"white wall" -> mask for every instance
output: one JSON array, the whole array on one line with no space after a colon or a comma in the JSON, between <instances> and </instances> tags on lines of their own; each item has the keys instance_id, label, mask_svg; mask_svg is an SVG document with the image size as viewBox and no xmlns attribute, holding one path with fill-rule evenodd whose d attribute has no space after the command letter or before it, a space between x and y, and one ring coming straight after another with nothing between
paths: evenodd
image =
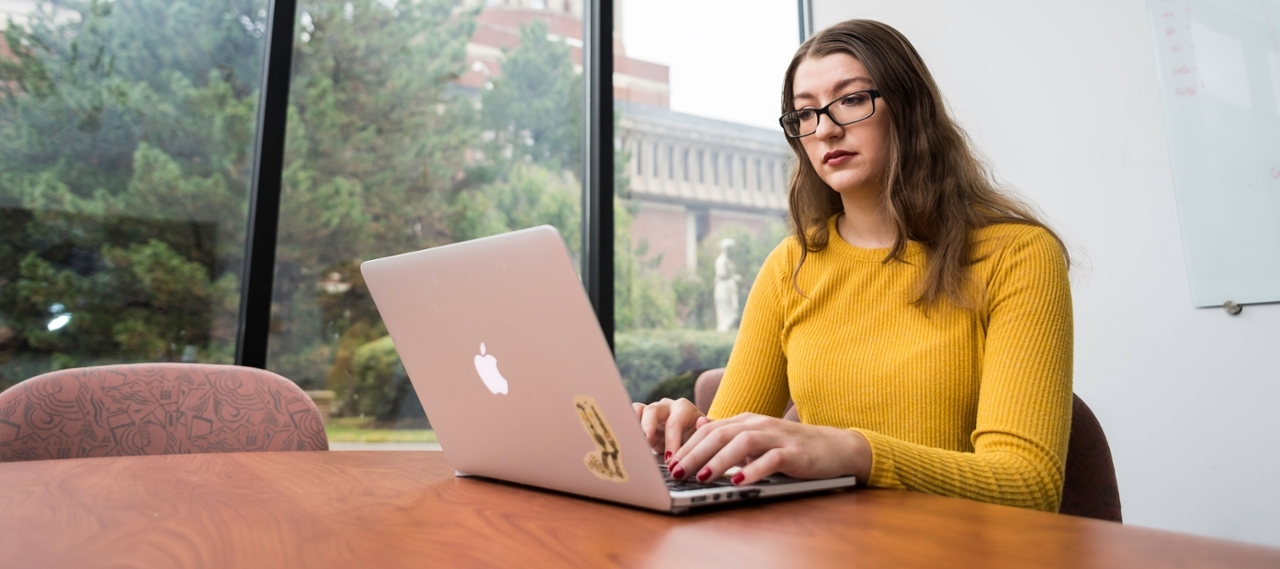
<instances>
[{"instance_id":1,"label":"white wall","mask_svg":"<svg viewBox=\"0 0 1280 569\"><path fill-rule=\"evenodd\" d=\"M1218 309L1192 309L1172 183L1168 148L1158 92L1154 47L1143 0L1078 0L1070 3L1020 0L893 0L813 0L816 29L850 18L880 19L902 31L923 55L955 113L1002 179L1042 208L1050 224L1067 240L1075 260L1073 283L1076 324L1075 390L1097 414L1111 443L1126 523L1280 546L1280 304L1248 306L1235 318Z\"/></svg>"}]
</instances>

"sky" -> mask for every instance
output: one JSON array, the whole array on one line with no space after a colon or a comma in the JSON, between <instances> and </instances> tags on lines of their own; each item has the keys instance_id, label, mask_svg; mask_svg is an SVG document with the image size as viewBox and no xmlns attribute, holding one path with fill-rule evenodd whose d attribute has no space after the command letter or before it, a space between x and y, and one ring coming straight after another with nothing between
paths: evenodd
<instances>
[{"instance_id":1,"label":"sky","mask_svg":"<svg viewBox=\"0 0 1280 569\"><path fill-rule=\"evenodd\" d=\"M621 26L625 50L630 57L670 65L670 106L675 111L768 128L777 129L782 79L791 57L799 45L797 1L791 0L621 0Z\"/></svg>"}]
</instances>

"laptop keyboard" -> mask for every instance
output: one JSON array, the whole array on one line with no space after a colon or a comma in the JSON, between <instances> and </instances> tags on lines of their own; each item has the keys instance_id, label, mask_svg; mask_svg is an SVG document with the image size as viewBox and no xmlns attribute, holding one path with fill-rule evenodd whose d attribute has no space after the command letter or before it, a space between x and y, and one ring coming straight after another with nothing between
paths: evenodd
<instances>
[{"instance_id":1,"label":"laptop keyboard","mask_svg":"<svg viewBox=\"0 0 1280 569\"><path fill-rule=\"evenodd\" d=\"M694 490L723 487L732 487L733 485L730 478L723 476L716 479L705 482L698 482L696 478L690 477L684 480L675 480L670 474L666 465L659 459L659 467L663 475L666 484L669 490L678 491ZM764 479L756 484L771 482L767 479Z\"/></svg>"}]
</instances>

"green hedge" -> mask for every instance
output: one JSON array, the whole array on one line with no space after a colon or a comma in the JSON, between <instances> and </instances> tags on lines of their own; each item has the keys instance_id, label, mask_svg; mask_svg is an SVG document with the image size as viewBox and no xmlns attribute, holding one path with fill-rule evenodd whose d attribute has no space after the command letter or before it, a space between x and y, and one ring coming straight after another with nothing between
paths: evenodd
<instances>
[{"instance_id":1,"label":"green hedge","mask_svg":"<svg viewBox=\"0 0 1280 569\"><path fill-rule=\"evenodd\" d=\"M410 383L390 337L387 336L360 346L353 356L354 382L341 407L349 413L374 418L379 421L390 421L395 419L406 396L410 391Z\"/></svg>"},{"instance_id":2,"label":"green hedge","mask_svg":"<svg viewBox=\"0 0 1280 569\"><path fill-rule=\"evenodd\" d=\"M736 334L704 330L643 330L628 332L618 332L615 337L616 360L629 395L636 401L643 401L664 378L692 370L722 367L727 363Z\"/></svg>"},{"instance_id":3,"label":"green hedge","mask_svg":"<svg viewBox=\"0 0 1280 569\"><path fill-rule=\"evenodd\" d=\"M681 396L692 389L692 376L675 378L691 371L722 367L726 365L736 334L697 330L644 330L629 332L618 332L615 337L617 363L628 393L634 401L647 401L650 397ZM405 398L414 396L399 358L389 337L384 337L357 348L353 360L353 383L340 404L345 414L371 416L381 421L394 420L400 413L400 406L410 403ZM659 388L659 383L668 378L673 379Z\"/></svg>"}]
</instances>

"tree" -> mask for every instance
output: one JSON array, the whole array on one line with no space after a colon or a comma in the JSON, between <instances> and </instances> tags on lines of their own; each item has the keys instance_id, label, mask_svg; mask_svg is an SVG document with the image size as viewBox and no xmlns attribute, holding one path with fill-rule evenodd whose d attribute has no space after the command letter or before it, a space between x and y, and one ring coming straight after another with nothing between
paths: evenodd
<instances>
[{"instance_id":1,"label":"tree","mask_svg":"<svg viewBox=\"0 0 1280 569\"><path fill-rule=\"evenodd\" d=\"M446 0L403 2L359 0L344 3L310 2L299 5L300 32L295 57L282 194L269 366L303 384L347 390L355 348L385 333L358 270L360 261L455 241L453 201L458 193L478 183L468 172L468 151L480 142L478 121L472 103L450 83L465 69L465 45L473 32L475 11L458 11L457 2ZM319 283L336 275L337 288L323 289Z\"/></svg>"},{"instance_id":2,"label":"tree","mask_svg":"<svg viewBox=\"0 0 1280 569\"><path fill-rule=\"evenodd\" d=\"M147 0L108 2L70 0L39 4L24 27L9 23L3 35L12 58L0 62L0 207L6 229L0 249L0 317L10 333L0 346L0 381L14 381L51 367L129 360L171 360L194 356L207 361L229 361L236 330L236 304L256 96L254 92L261 56L262 2L239 0L223 3Z\"/></svg>"},{"instance_id":3,"label":"tree","mask_svg":"<svg viewBox=\"0 0 1280 569\"><path fill-rule=\"evenodd\" d=\"M27 25L6 27L5 42L13 57L0 61L0 239L0 377L12 380L56 367L107 361L172 360L230 361L235 337L265 9L261 0L214 3L185 0L63 1L40 4ZM377 336L380 324L354 269L362 259L452 241L452 198L473 181L464 170L468 149L479 143L474 109L449 83L461 72L475 14L448 0L366 1L339 4L311 2L299 5L300 34L295 61L279 241L272 366L304 382L323 381L343 334ZM317 282L334 270L347 276L343 291L317 293Z\"/></svg>"},{"instance_id":4,"label":"tree","mask_svg":"<svg viewBox=\"0 0 1280 569\"><path fill-rule=\"evenodd\" d=\"M4 36L11 57L0 59L0 380L11 382L59 367L140 360L231 362L234 353L265 16L263 0L214 3L193 0L62 0L40 4L26 26L9 25ZM359 348L387 334L357 270L362 260L545 223L559 227L576 259L581 236L581 78L573 69L567 45L548 40L544 24L527 25L493 89L470 94L452 83L462 72L478 8L462 9L455 0L301 2L292 79L268 366L303 385L349 391ZM620 198L615 206L618 329L674 327L676 299L643 250L631 247L629 228L633 213ZM615 188L626 189L625 156L618 156Z\"/></svg>"},{"instance_id":5,"label":"tree","mask_svg":"<svg viewBox=\"0 0 1280 569\"><path fill-rule=\"evenodd\" d=\"M534 20L521 28L519 45L514 50L505 50L501 77L492 81L493 87L482 94L484 123L493 135L498 157L509 155L515 160L530 160L553 170L564 169L580 177L582 170L582 101L583 87L581 75L574 72L569 47L564 43L547 39L548 25L540 20Z\"/></svg>"}]
</instances>

